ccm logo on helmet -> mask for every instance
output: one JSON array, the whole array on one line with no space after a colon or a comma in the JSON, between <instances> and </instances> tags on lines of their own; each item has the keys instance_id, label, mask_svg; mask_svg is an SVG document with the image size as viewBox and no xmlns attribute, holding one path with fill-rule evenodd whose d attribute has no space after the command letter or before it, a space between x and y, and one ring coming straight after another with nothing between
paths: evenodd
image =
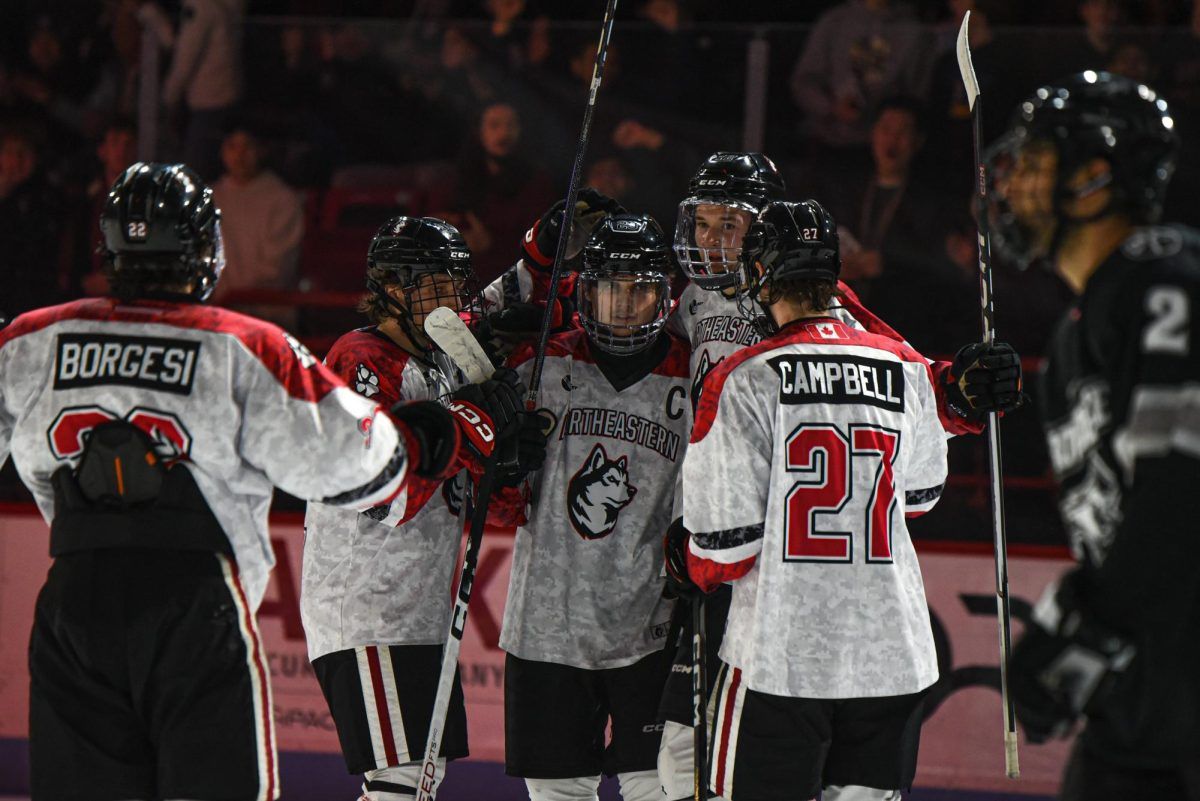
<instances>
[{"instance_id":1,"label":"ccm logo on helmet","mask_svg":"<svg viewBox=\"0 0 1200 801\"><path fill-rule=\"evenodd\" d=\"M642 254L634 252L625 253L619 252L609 253L608 258L611 260L639 260Z\"/></svg>"},{"instance_id":2,"label":"ccm logo on helmet","mask_svg":"<svg viewBox=\"0 0 1200 801\"><path fill-rule=\"evenodd\" d=\"M464 259L469 258L469 252L463 251L450 251L450 258L455 259Z\"/></svg>"},{"instance_id":3,"label":"ccm logo on helmet","mask_svg":"<svg viewBox=\"0 0 1200 801\"><path fill-rule=\"evenodd\" d=\"M728 182L724 179L700 179L697 183L701 186L723 186Z\"/></svg>"}]
</instances>

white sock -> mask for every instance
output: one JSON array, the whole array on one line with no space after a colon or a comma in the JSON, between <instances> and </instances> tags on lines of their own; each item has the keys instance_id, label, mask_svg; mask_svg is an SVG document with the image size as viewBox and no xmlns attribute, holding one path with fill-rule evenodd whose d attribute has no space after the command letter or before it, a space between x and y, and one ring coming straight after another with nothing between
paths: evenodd
<instances>
[{"instance_id":1,"label":"white sock","mask_svg":"<svg viewBox=\"0 0 1200 801\"><path fill-rule=\"evenodd\" d=\"M598 788L600 781L600 775L589 777L580 777L561 779L535 779L525 778L530 797L530 801L598 801Z\"/></svg>"}]
</instances>

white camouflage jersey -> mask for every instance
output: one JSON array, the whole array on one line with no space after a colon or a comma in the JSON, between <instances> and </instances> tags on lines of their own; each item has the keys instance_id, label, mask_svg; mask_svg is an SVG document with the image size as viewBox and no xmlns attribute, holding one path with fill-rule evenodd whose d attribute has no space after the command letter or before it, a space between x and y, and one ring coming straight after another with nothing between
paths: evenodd
<instances>
[{"instance_id":1,"label":"white camouflage jersey","mask_svg":"<svg viewBox=\"0 0 1200 801\"><path fill-rule=\"evenodd\" d=\"M600 368L581 329L552 336L546 356L539 403L556 417L543 469L534 477L532 517L527 520L520 490L507 490L493 498L491 519L498 524L518 524L500 646L519 658L593 669L627 666L664 646L672 605L661 598L663 583L662 537L678 510L678 482L692 417L688 399L687 346L682 340L664 333L640 373L613 384ZM514 355L510 363L528 380L533 349L526 347Z\"/></svg>"},{"instance_id":2,"label":"white camouflage jersey","mask_svg":"<svg viewBox=\"0 0 1200 801\"><path fill-rule=\"evenodd\" d=\"M692 349L690 367L692 379L691 398L695 410L705 378L728 356L761 340L761 336L740 312L736 299L728 298L718 291L704 290L690 281L683 291L668 323L672 330L690 343ZM904 342L902 337L863 306L851 288L839 281L840 297L835 298L828 314L850 328L880 335L898 342ZM941 376L950 368L950 362L929 362L935 378L940 417L947 434L956 435L981 432L982 427L944 408Z\"/></svg>"},{"instance_id":3,"label":"white camouflage jersey","mask_svg":"<svg viewBox=\"0 0 1200 801\"><path fill-rule=\"evenodd\" d=\"M375 644L438 644L445 641L451 605L450 588L457 556L461 489L455 477L438 483L414 476L391 504L362 512L311 502L306 513L301 609L310 659L340 650ZM325 359L328 367L362 395L388 408L399 401L442 400L465 381L450 359L438 350L428 362L411 355L373 327L348 333L336 342Z\"/></svg>"},{"instance_id":4,"label":"white camouflage jersey","mask_svg":"<svg viewBox=\"0 0 1200 801\"><path fill-rule=\"evenodd\" d=\"M733 598L721 658L742 671L749 688L774 695L815 698L871 697L915 693L936 681L938 671L921 575L904 519L933 508L946 476L946 436L939 421L929 365L912 348L878 335L858 331L829 316L790 324L773 337L727 358L706 383L684 467L684 524L692 533L688 572L705 589L733 580Z\"/></svg>"},{"instance_id":5,"label":"white camouflage jersey","mask_svg":"<svg viewBox=\"0 0 1200 801\"><path fill-rule=\"evenodd\" d=\"M187 469L229 541L251 609L260 604L274 559L267 526L273 485L301 498L319 498L356 509L388 502L400 489L407 475L406 437L374 403L349 390L295 339L272 324L220 308L198 304L140 301L133 305L99 297L30 312L0 331L0 464L10 455L48 523L55 513L51 475L62 466L75 466L83 450L86 432L105 421L124 420L148 433L167 463Z\"/></svg>"}]
</instances>

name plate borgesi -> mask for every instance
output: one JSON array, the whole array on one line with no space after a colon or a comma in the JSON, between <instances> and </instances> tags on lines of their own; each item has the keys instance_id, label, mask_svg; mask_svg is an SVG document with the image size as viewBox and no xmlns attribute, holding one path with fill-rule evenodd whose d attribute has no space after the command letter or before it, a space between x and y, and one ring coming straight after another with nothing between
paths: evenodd
<instances>
[{"instance_id":1,"label":"name plate borgesi","mask_svg":"<svg viewBox=\"0 0 1200 801\"><path fill-rule=\"evenodd\" d=\"M848 404L867 404L898 412L904 411L904 375L901 363L867 358L847 356L787 355L767 360L780 377L779 401L786 405L813 403Z\"/></svg>"},{"instance_id":2,"label":"name plate borgesi","mask_svg":"<svg viewBox=\"0 0 1200 801\"><path fill-rule=\"evenodd\" d=\"M200 342L154 337L96 334L60 334L57 340L57 358L55 368L54 389L66 389L104 385L124 385L156 389L177 394L190 394L200 347Z\"/></svg>"}]
</instances>

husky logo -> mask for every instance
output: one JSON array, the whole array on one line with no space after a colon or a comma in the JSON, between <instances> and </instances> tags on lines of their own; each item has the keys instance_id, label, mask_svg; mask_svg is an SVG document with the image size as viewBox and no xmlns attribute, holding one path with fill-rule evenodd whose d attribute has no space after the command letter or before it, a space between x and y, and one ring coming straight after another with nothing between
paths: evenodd
<instances>
[{"instance_id":1,"label":"husky logo","mask_svg":"<svg viewBox=\"0 0 1200 801\"><path fill-rule=\"evenodd\" d=\"M691 397L693 413L696 412L704 382L707 376L723 361L723 357L715 362L711 361L708 350L704 350L702 354L693 379L691 391Z\"/></svg>"},{"instance_id":2,"label":"husky logo","mask_svg":"<svg viewBox=\"0 0 1200 801\"><path fill-rule=\"evenodd\" d=\"M582 468L569 480L567 498L569 518L576 532L585 539L591 540L603 538L612 532L616 525L620 511L632 501L638 490L629 483L626 455L611 461L601 445L596 443Z\"/></svg>"}]
</instances>

